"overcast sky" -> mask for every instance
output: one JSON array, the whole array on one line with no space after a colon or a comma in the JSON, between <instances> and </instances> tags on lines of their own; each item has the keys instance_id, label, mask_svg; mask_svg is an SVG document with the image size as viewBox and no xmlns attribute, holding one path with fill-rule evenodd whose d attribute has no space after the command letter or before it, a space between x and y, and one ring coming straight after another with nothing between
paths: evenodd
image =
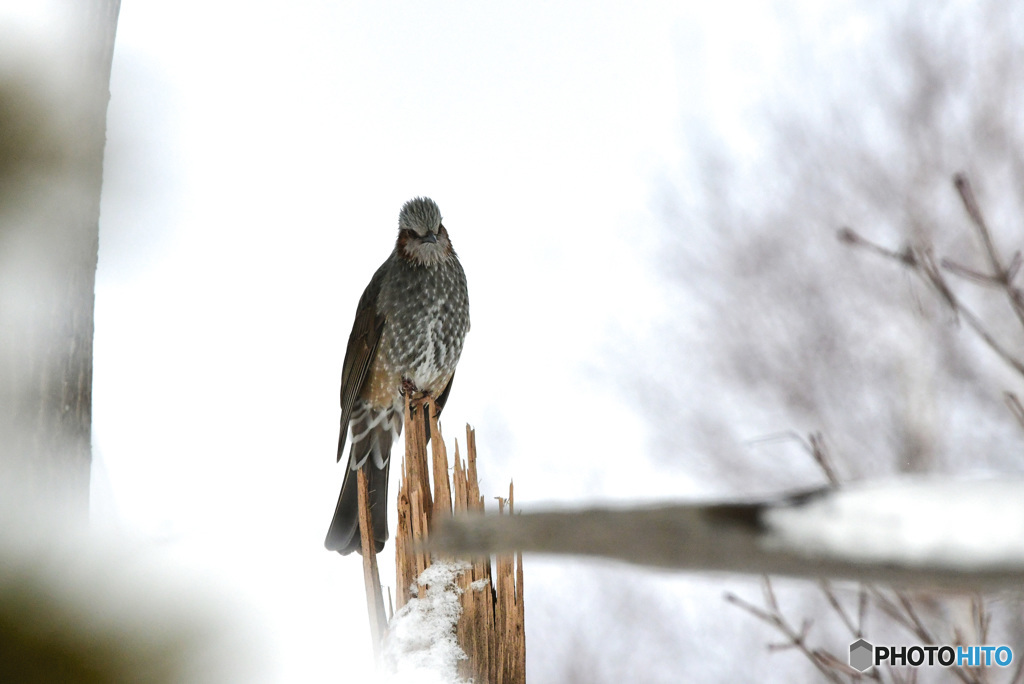
<instances>
[{"instance_id":1,"label":"overcast sky","mask_svg":"<svg viewBox=\"0 0 1024 684\"><path fill-rule=\"evenodd\" d=\"M684 471L664 472L641 456L648 433L643 418L608 377L621 332L640 337L661 317L687 315L664 301L653 273L659 191L678 176L695 130L719 130L738 155L757 153L749 119L761 97L785 82L781 41L787 20L813 24L794 2L781 14L758 2L378 3L124 0L121 10L112 75L96 295L93 498L96 516L224 592L253 630L253 650L267 682L337 682L342 662L353 681L372 667L359 560L328 553L321 547L344 472L335 463L340 368L357 300L370 276L392 249L400 205L418 194L436 199L469 280L472 326L443 423L450 444L469 422L478 429L483 492L503 496L514 477L517 503L676 497L702 493ZM626 583L650 599L655 617L693 625L707 595L718 601L720 584L527 558L527 652L533 681L554 681L579 638L627 660L630 644L609 641L620 606L611 594L593 608L563 600L570 590L582 596ZM658 644L671 663L690 645ZM393 584L392 544L382 562L383 580ZM726 647L707 672L730 672Z\"/></svg>"}]
</instances>

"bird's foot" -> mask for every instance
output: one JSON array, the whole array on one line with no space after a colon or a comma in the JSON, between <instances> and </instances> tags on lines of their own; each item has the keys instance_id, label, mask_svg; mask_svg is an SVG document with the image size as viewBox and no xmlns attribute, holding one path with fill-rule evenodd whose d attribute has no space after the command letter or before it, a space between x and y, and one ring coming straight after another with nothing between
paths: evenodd
<instances>
[{"instance_id":1,"label":"bird's foot","mask_svg":"<svg viewBox=\"0 0 1024 684\"><path fill-rule=\"evenodd\" d=\"M401 389L401 393L409 398L410 406L414 408L423 404L431 397L430 393L425 391L421 391L411 380L403 378Z\"/></svg>"}]
</instances>

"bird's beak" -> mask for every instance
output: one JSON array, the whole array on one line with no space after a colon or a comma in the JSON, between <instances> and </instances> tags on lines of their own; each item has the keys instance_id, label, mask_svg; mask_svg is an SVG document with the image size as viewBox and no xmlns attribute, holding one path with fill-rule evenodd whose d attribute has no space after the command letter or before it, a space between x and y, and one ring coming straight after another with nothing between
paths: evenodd
<instances>
[{"instance_id":1,"label":"bird's beak","mask_svg":"<svg viewBox=\"0 0 1024 684\"><path fill-rule=\"evenodd\" d=\"M437 243L437 239L435 234L431 233L427 233L421 240L426 243Z\"/></svg>"}]
</instances>

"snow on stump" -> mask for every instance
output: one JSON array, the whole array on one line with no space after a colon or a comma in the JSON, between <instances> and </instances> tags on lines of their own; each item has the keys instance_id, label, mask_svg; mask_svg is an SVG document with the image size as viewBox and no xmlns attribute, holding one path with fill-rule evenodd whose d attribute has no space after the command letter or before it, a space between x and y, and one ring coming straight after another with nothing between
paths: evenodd
<instances>
[{"instance_id":1,"label":"snow on stump","mask_svg":"<svg viewBox=\"0 0 1024 684\"><path fill-rule=\"evenodd\" d=\"M429 682L448 683L459 681L459 664L468 658L456 639L456 626L463 612L460 600L463 590L458 584L458 580L470 566L464 561L435 561L417 578L416 585L420 588L418 597L409 599L392 618L382 646L382 669L389 679L425 684Z\"/></svg>"}]
</instances>

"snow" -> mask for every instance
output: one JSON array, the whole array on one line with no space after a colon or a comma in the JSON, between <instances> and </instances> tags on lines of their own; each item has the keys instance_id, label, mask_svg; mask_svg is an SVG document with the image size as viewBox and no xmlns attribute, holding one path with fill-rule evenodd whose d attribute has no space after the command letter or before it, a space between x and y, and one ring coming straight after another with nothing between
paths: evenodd
<instances>
[{"instance_id":1,"label":"snow","mask_svg":"<svg viewBox=\"0 0 1024 684\"><path fill-rule=\"evenodd\" d=\"M462 590L456 583L458 577L471 566L463 561L435 561L417 578L418 598L413 598L394 615L384 642L382 654L382 666L384 681L397 684L403 682L422 684L454 684L464 681L457 677L457 663L467 657L456 641L455 628L461 613L460 597Z\"/></svg>"},{"instance_id":2,"label":"snow","mask_svg":"<svg viewBox=\"0 0 1024 684\"><path fill-rule=\"evenodd\" d=\"M931 565L965 570L999 567L1024 567L1024 479L982 480L925 478L905 479L852 485L804 504L767 511L764 518L771 531L767 544L773 547L795 548L811 555L853 558L863 562L890 563L912 566Z\"/></svg>"}]
</instances>

